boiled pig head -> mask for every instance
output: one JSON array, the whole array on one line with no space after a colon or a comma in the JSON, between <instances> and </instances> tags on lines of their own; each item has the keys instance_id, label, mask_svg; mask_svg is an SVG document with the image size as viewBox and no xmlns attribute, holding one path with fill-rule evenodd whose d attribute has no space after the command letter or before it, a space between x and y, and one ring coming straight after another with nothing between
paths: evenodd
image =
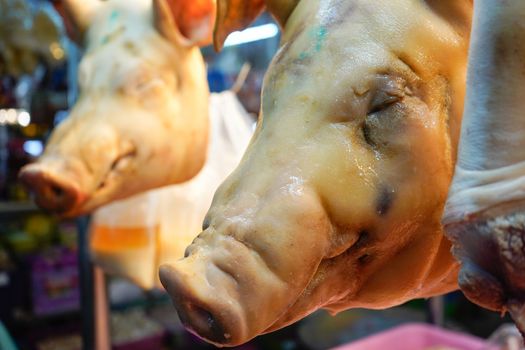
<instances>
[{"instance_id":1,"label":"boiled pig head","mask_svg":"<svg viewBox=\"0 0 525 350\"><path fill-rule=\"evenodd\" d=\"M161 266L160 277L187 328L201 337L220 346L231 346L243 343L260 334L281 328L320 308L334 312L359 307L377 309L397 305L413 298L428 297L455 289L458 267L450 252L450 245L443 235L440 219L452 174L465 88L465 75L472 6L471 1L436 1L302 0L298 1L267 1L267 6L283 26L282 45L267 72L262 95L262 107L257 130L239 166L218 189L204 224L204 230L187 249L184 259ZM216 34L219 44L229 32L248 24L265 7L263 1L218 1Z\"/></svg>"},{"instance_id":2,"label":"boiled pig head","mask_svg":"<svg viewBox=\"0 0 525 350\"><path fill-rule=\"evenodd\" d=\"M208 135L208 89L204 64L198 45L210 41L215 9L214 0L143 0L127 1L65 0L67 17L75 26L85 45L85 53L80 63L78 73L79 97L68 118L54 130L39 161L23 168L19 177L35 195L37 204L64 216L72 216L90 211L110 201L161 186L183 182L197 174L205 161Z\"/></svg>"}]
</instances>

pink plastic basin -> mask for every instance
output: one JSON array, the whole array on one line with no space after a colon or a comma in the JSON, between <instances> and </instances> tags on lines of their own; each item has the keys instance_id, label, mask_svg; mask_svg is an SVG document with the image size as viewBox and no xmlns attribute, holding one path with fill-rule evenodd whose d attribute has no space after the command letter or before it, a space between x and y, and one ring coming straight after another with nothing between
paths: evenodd
<instances>
[{"instance_id":1,"label":"pink plastic basin","mask_svg":"<svg viewBox=\"0 0 525 350\"><path fill-rule=\"evenodd\" d=\"M461 350L496 350L497 347L491 346L482 339L476 337L439 328L425 324L406 324L368 337L349 344L338 347L332 350L425 350L430 348L439 346Z\"/></svg>"}]
</instances>

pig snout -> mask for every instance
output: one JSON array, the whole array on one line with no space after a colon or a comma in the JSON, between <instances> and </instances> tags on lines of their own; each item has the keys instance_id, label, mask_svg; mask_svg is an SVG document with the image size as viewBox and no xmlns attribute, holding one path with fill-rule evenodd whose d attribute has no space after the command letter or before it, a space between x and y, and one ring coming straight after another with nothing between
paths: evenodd
<instances>
[{"instance_id":1,"label":"pig snout","mask_svg":"<svg viewBox=\"0 0 525 350\"><path fill-rule=\"evenodd\" d=\"M225 275L214 277L218 279L224 279L223 284L219 281L213 285L204 277L212 270L218 269L217 267L204 260L191 263L191 273L184 272L185 268L180 265L189 264L185 261L172 265L163 265L160 269L160 280L172 298L180 318L184 325L194 334L218 345L224 345L232 342L236 343L246 338L246 323L239 305L230 297L228 288L223 286L231 278Z\"/></svg>"},{"instance_id":2,"label":"pig snout","mask_svg":"<svg viewBox=\"0 0 525 350\"><path fill-rule=\"evenodd\" d=\"M37 161L22 168L19 174L19 179L32 194L37 205L64 217L71 217L86 213L107 202L115 191L123 174L131 165L137 151L131 142L122 140L115 127L110 124L91 123L72 116L60 125L55 130L46 146L44 153Z\"/></svg>"},{"instance_id":3,"label":"pig snout","mask_svg":"<svg viewBox=\"0 0 525 350\"><path fill-rule=\"evenodd\" d=\"M160 280L172 299L181 320L188 330L202 338L219 346L234 346L244 343L266 329L277 317L274 310L284 311L289 301L290 296L283 281L272 272L260 257L244 244L231 236L208 234L205 230L203 239L201 234L187 250L188 257L160 267ZM213 251L203 242L213 243ZM274 306L282 305L281 309Z\"/></svg>"},{"instance_id":4,"label":"pig snout","mask_svg":"<svg viewBox=\"0 0 525 350\"><path fill-rule=\"evenodd\" d=\"M60 214L69 212L73 208L77 206L81 200L81 194L77 185L74 180L64 175L54 173L48 170L42 164L31 164L24 167L19 174L19 178L22 183L34 197L36 204L44 209Z\"/></svg>"}]
</instances>

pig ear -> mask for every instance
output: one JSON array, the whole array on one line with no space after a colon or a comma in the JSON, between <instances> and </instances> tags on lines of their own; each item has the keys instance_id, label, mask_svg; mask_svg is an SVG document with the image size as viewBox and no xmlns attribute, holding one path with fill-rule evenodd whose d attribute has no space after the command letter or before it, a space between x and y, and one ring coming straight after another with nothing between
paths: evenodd
<instances>
[{"instance_id":1,"label":"pig ear","mask_svg":"<svg viewBox=\"0 0 525 350\"><path fill-rule=\"evenodd\" d=\"M218 51L222 48L227 36L234 31L241 30L248 26L251 22L255 20L265 7L265 0L217 0L217 13L214 34L214 45L216 50Z\"/></svg>"},{"instance_id":2,"label":"pig ear","mask_svg":"<svg viewBox=\"0 0 525 350\"><path fill-rule=\"evenodd\" d=\"M298 4L300 0L217 0L217 14L214 35L214 44L217 51L222 49L224 42L229 34L237 30L241 30L245 28L256 19L259 14L267 7L269 11L276 19L283 28L288 18Z\"/></svg>"},{"instance_id":3,"label":"pig ear","mask_svg":"<svg viewBox=\"0 0 525 350\"><path fill-rule=\"evenodd\" d=\"M74 40L81 41L84 33L89 26L95 14L102 5L103 5L100 0L63 0L64 11L60 11L61 15L63 16L66 23L66 28L68 28L68 33Z\"/></svg>"},{"instance_id":4,"label":"pig ear","mask_svg":"<svg viewBox=\"0 0 525 350\"><path fill-rule=\"evenodd\" d=\"M212 43L212 39L213 23L215 19L215 0L153 0L154 22L157 29L164 37L171 41L188 46L195 45L204 46Z\"/></svg>"},{"instance_id":5,"label":"pig ear","mask_svg":"<svg viewBox=\"0 0 525 350\"><path fill-rule=\"evenodd\" d=\"M284 27L289 17L293 11L296 7L300 0L266 0L267 7L269 12L273 15L282 27Z\"/></svg>"}]
</instances>

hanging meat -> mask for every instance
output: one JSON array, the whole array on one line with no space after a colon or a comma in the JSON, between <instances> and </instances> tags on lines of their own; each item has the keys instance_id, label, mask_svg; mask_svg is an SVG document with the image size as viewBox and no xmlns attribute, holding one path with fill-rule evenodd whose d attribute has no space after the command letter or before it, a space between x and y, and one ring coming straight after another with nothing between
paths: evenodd
<instances>
[{"instance_id":1,"label":"hanging meat","mask_svg":"<svg viewBox=\"0 0 525 350\"><path fill-rule=\"evenodd\" d=\"M461 263L459 286L466 296L474 302L487 308L504 313L508 310L525 336L525 219L523 202L525 197L525 92L525 2L517 0L499 2L484 0L476 0L470 52L465 113L463 121L458 160L443 220L448 237L454 242L454 254Z\"/></svg>"}]
</instances>

